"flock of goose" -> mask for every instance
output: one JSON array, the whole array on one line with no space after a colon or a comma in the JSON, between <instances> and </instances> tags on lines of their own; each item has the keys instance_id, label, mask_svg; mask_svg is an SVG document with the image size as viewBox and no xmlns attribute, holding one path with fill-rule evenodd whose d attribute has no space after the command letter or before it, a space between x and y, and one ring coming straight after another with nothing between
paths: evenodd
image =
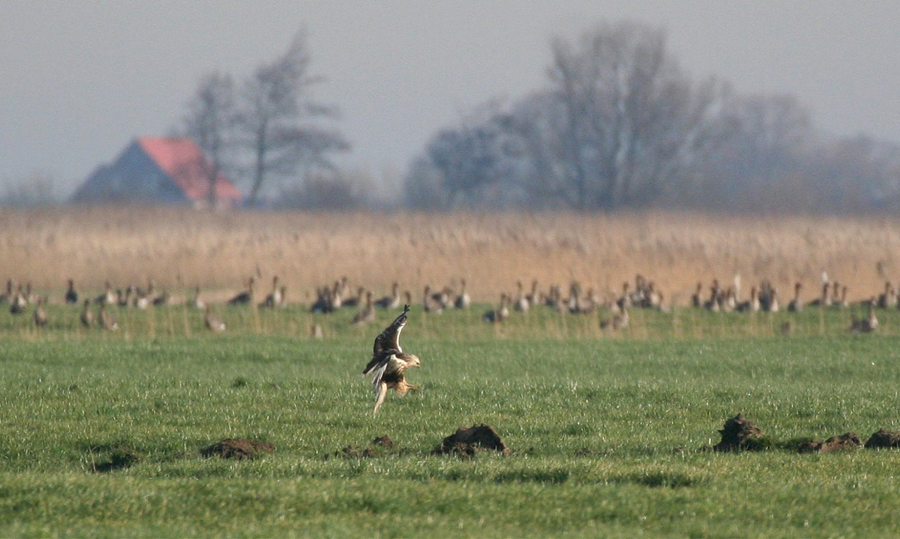
<instances>
[{"instance_id":1,"label":"flock of goose","mask_svg":"<svg viewBox=\"0 0 900 539\"><path fill-rule=\"evenodd\" d=\"M483 322L501 324L515 312L524 314L533 308L541 307L572 314L590 314L601 310L609 315L598 322L603 330L618 330L629 326L629 309L640 308L669 311L672 305L664 305L664 297L652 280L637 274L633 282L624 282L620 293L610 292L600 297L592 287L584 291L580 283L573 281L564 295L561 285L552 285L545 291L540 289L538 281L534 279L528 291L520 280L514 293L502 292L496 305L482 315ZM146 288L131 286L116 290L107 281L103 294L82 300L70 278L64 300L70 304L84 303L80 320L85 327L97 326L107 330L118 330L118 323L108 307L145 309L149 307L174 304L168 291L157 289L152 279L148 281ZM376 299L372 291L360 286L351 286L346 276L318 289L308 310L313 313L329 313L348 308L359 309L350 323L354 325L368 324L376 320L376 309L390 310L413 304L411 291L400 292L400 285L394 281L389 294ZM736 275L733 285L724 287L714 278L705 295L703 283L698 283L690 301L692 307L719 313L778 312L781 308L777 290L768 280L752 286L749 299L741 299L740 277ZM0 305L7 304L11 314L21 315L33 304L33 321L38 326L45 326L49 319L46 307L47 298L33 293L30 284L20 285L9 279L5 291L0 297ZM436 288L427 285L423 288L421 305L425 313L438 314L450 309L468 309L472 304L465 279L461 279L459 289L448 286ZM824 273L820 296L806 303L801 298L803 284L796 282L793 296L785 309L798 313L806 307L839 308L852 306L847 297L847 286L835 281L830 281ZM287 288L274 275L271 290L260 302L257 297L256 277L248 278L247 287L227 299L227 305L253 305L259 308L279 308L287 305ZM850 331L870 332L879 327L875 309L900 308L900 297L891 283L887 282L882 292L856 304L868 308L868 317L851 320ZM204 313L205 326L212 331L225 331L226 324L211 312L210 306L201 298L200 287L195 287L187 305Z\"/></svg>"},{"instance_id":2,"label":"flock of goose","mask_svg":"<svg viewBox=\"0 0 900 539\"><path fill-rule=\"evenodd\" d=\"M795 283L793 296L785 308L790 312L801 312L805 307L822 308L846 308L855 306L867 308L867 317L859 319L854 316L851 321L850 331L867 333L875 330L879 324L874 309L900 309L900 296L890 281L886 281L883 291L879 294L853 304L848 299L848 286L836 281L828 281L827 274L823 274L820 295L806 304L801 297L803 286L799 281ZM705 309L713 312L777 312L781 309L777 289L768 281L763 281L757 286L751 287L749 299L743 302L740 298L740 278L736 276L734 285L724 288L715 278L712 282L708 297L703 297L703 283L698 283L695 292L691 298L692 307Z\"/></svg>"}]
</instances>

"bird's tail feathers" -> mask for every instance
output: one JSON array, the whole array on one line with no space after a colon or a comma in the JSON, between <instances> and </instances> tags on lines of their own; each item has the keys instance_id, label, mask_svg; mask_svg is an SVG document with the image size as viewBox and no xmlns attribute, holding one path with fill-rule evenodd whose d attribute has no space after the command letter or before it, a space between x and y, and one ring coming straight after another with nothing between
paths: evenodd
<instances>
[{"instance_id":1,"label":"bird's tail feathers","mask_svg":"<svg viewBox=\"0 0 900 539\"><path fill-rule=\"evenodd\" d=\"M377 396L379 389L379 385L381 384L383 376L387 366L387 363L385 363L373 371L373 388Z\"/></svg>"}]
</instances>

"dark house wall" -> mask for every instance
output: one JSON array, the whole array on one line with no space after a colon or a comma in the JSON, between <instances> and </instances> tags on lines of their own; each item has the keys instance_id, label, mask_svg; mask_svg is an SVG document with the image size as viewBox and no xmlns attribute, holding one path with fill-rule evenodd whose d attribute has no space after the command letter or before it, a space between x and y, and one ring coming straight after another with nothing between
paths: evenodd
<instances>
[{"instance_id":1,"label":"dark house wall","mask_svg":"<svg viewBox=\"0 0 900 539\"><path fill-rule=\"evenodd\" d=\"M111 165L98 167L72 196L71 201L75 203L104 203L123 202L177 204L187 204L191 202L174 183L143 150L137 142L133 142Z\"/></svg>"}]
</instances>

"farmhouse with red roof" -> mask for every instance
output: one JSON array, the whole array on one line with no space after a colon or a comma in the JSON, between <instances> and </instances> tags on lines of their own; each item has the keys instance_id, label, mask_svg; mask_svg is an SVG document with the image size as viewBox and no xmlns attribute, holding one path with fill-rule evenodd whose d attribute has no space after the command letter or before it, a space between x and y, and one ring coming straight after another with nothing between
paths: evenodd
<instances>
[{"instance_id":1,"label":"farmhouse with red roof","mask_svg":"<svg viewBox=\"0 0 900 539\"><path fill-rule=\"evenodd\" d=\"M90 175L72 197L73 203L115 203L119 202L161 204L190 204L196 207L208 206L210 199L210 165L197 145L188 138L139 137L132 142L112 164L101 166ZM216 177L216 205L228 207L240 205L242 196L238 189L220 171Z\"/></svg>"}]
</instances>

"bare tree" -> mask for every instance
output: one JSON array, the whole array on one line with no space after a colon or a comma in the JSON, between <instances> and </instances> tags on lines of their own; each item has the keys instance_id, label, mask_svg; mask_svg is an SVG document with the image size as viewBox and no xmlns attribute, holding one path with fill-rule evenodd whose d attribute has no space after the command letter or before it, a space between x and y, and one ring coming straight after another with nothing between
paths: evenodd
<instances>
[{"instance_id":1,"label":"bare tree","mask_svg":"<svg viewBox=\"0 0 900 539\"><path fill-rule=\"evenodd\" d=\"M440 174L442 187L454 201L464 195L484 203L486 194L499 195L491 204L501 206L523 200L541 206L563 205L584 211L650 204L675 186L688 169L721 141L725 132L718 115L726 96L725 87L712 79L695 85L666 51L663 31L636 24L625 23L616 25L600 25L574 42L556 38L551 45L553 61L548 71L549 89L531 94L502 113L495 107L464 122L461 128L441 131L426 147L427 159Z\"/></svg>"},{"instance_id":2,"label":"bare tree","mask_svg":"<svg viewBox=\"0 0 900 539\"><path fill-rule=\"evenodd\" d=\"M470 128L441 131L429 144L426 150L432 163L442 175L442 185L448 193L451 206L458 203L461 198L471 198L478 189L493 180L493 173L499 156L492 146L497 134L488 124Z\"/></svg>"},{"instance_id":3,"label":"bare tree","mask_svg":"<svg viewBox=\"0 0 900 539\"><path fill-rule=\"evenodd\" d=\"M214 72L203 77L198 85L196 92L187 105L187 112L183 120L183 128L186 135L192 138L205 154L207 168L204 172L209 182L209 202L211 209L217 206L217 181L221 171L225 168L225 154L231 147L236 118L233 81L230 75Z\"/></svg>"},{"instance_id":4,"label":"bare tree","mask_svg":"<svg viewBox=\"0 0 900 539\"><path fill-rule=\"evenodd\" d=\"M261 190L271 176L290 176L302 168L304 172L316 167L331 167L330 154L349 149L349 145L337 130L324 128L311 122L315 120L336 118L337 109L314 102L310 95L312 87L324 79L309 74L310 56L306 42L305 33L301 31L294 38L285 53L271 62L259 66L250 78L245 80L242 86L239 124L244 144L251 152L251 189L248 199L248 205L255 205Z\"/></svg>"},{"instance_id":5,"label":"bare tree","mask_svg":"<svg viewBox=\"0 0 900 539\"><path fill-rule=\"evenodd\" d=\"M446 208L461 200L494 208L511 206L566 207L589 211L657 205L718 211L791 212L893 211L900 206L900 146L864 138L836 139L815 130L808 111L791 95L740 96L716 79L693 81L666 50L664 31L633 23L601 24L574 40L557 38L551 44L552 62L548 70L548 86L504 107L484 107L455 127L439 131L411 166L404 185L408 205Z\"/></svg>"},{"instance_id":6,"label":"bare tree","mask_svg":"<svg viewBox=\"0 0 900 539\"><path fill-rule=\"evenodd\" d=\"M443 176L434 166L428 157L419 157L412 161L403 182L402 194L403 198L403 204L408 207L420 210L439 210L446 209L448 205L448 197L442 182Z\"/></svg>"},{"instance_id":7,"label":"bare tree","mask_svg":"<svg viewBox=\"0 0 900 539\"><path fill-rule=\"evenodd\" d=\"M730 136L708 162L705 183L721 192L721 202L730 209L779 211L808 209L813 202L813 196L802 196L808 187L809 175L804 170L808 155L816 145L815 136L808 111L792 96L785 95L763 96L739 96L732 100L728 113L734 128Z\"/></svg>"},{"instance_id":8,"label":"bare tree","mask_svg":"<svg viewBox=\"0 0 900 539\"><path fill-rule=\"evenodd\" d=\"M609 209L625 204L631 205L648 203L710 143L716 139L709 134L710 120L722 95L722 87L714 81L695 86L666 51L664 31L632 23L612 25L603 24L586 33L574 44L558 38L552 42L553 62L548 72L555 97L561 104L564 121L559 144L567 173L574 187L575 207L581 209Z\"/></svg>"}]
</instances>

